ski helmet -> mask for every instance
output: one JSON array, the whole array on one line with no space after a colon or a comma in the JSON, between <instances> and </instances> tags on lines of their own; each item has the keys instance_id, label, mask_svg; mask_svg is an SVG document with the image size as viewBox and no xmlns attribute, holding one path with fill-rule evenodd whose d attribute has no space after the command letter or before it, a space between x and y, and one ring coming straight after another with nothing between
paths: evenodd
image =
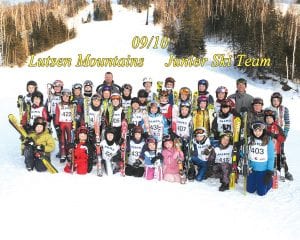
<instances>
[{"instance_id":1,"label":"ski helmet","mask_svg":"<svg viewBox=\"0 0 300 240\"><path fill-rule=\"evenodd\" d=\"M144 87L146 82L150 82L152 85L152 78L150 77L144 77L143 80L143 85Z\"/></svg>"},{"instance_id":2,"label":"ski helmet","mask_svg":"<svg viewBox=\"0 0 300 240\"><path fill-rule=\"evenodd\" d=\"M207 132L205 128L203 127L201 127L194 130L194 136L196 137L198 135L203 136L207 136Z\"/></svg>"},{"instance_id":3,"label":"ski helmet","mask_svg":"<svg viewBox=\"0 0 300 240\"><path fill-rule=\"evenodd\" d=\"M274 111L271 109L265 109L264 112L264 120L266 123L266 118L267 116L271 116L273 119L274 122L276 118L276 114L275 111Z\"/></svg>"},{"instance_id":4,"label":"ski helmet","mask_svg":"<svg viewBox=\"0 0 300 240\"><path fill-rule=\"evenodd\" d=\"M83 84L84 88L85 86L89 86L93 87L93 82L90 80L85 80Z\"/></svg>"},{"instance_id":5,"label":"ski helmet","mask_svg":"<svg viewBox=\"0 0 300 240\"><path fill-rule=\"evenodd\" d=\"M89 132L87 127L83 125L81 126L77 129L77 135L76 133L77 138L79 138L79 134L82 133L84 133L88 135L88 131Z\"/></svg>"},{"instance_id":6,"label":"ski helmet","mask_svg":"<svg viewBox=\"0 0 300 240\"><path fill-rule=\"evenodd\" d=\"M46 120L42 117L37 117L34 119L33 128L34 129L35 129L37 125L42 125L44 127L43 132L46 128L46 124L47 124Z\"/></svg>"},{"instance_id":7,"label":"ski helmet","mask_svg":"<svg viewBox=\"0 0 300 240\"><path fill-rule=\"evenodd\" d=\"M43 105L43 95L40 91L37 91L33 92L31 98L31 100L32 104L35 97L40 98L40 105Z\"/></svg>"},{"instance_id":8,"label":"ski helmet","mask_svg":"<svg viewBox=\"0 0 300 240\"><path fill-rule=\"evenodd\" d=\"M63 89L61 92L61 98L62 100L63 96L68 96L69 98L69 102L70 100L72 95L70 90L68 89Z\"/></svg>"},{"instance_id":9,"label":"ski helmet","mask_svg":"<svg viewBox=\"0 0 300 240\"><path fill-rule=\"evenodd\" d=\"M183 101L185 102L180 102L180 103L179 107L181 111L181 108L185 107L188 108L188 116L191 112L191 103L188 101ZM180 110L180 113L179 113L182 118L181 112Z\"/></svg>"},{"instance_id":10,"label":"ski helmet","mask_svg":"<svg viewBox=\"0 0 300 240\"><path fill-rule=\"evenodd\" d=\"M187 97L188 95L187 100L189 100L191 96L191 90L187 87L182 87L179 91L179 99L181 99L182 95L187 95Z\"/></svg>"},{"instance_id":11,"label":"ski helmet","mask_svg":"<svg viewBox=\"0 0 300 240\"><path fill-rule=\"evenodd\" d=\"M101 88L101 92L103 95L103 92L107 91L111 92L112 90L111 86L105 85ZM100 90L99 88L98 90ZM98 91L98 93L99 93L99 92Z\"/></svg>"},{"instance_id":12,"label":"ski helmet","mask_svg":"<svg viewBox=\"0 0 300 240\"><path fill-rule=\"evenodd\" d=\"M95 93L91 98L92 102L93 100L97 100L101 101L101 95L97 93Z\"/></svg>"},{"instance_id":13,"label":"ski helmet","mask_svg":"<svg viewBox=\"0 0 300 240\"><path fill-rule=\"evenodd\" d=\"M52 85L54 86L52 87L61 87L61 89L63 89L64 84L62 80L55 80Z\"/></svg>"},{"instance_id":14,"label":"ski helmet","mask_svg":"<svg viewBox=\"0 0 300 240\"><path fill-rule=\"evenodd\" d=\"M225 93L225 99L227 97L228 91L227 87L223 86L219 86L216 90L216 99L218 97L218 93Z\"/></svg>"},{"instance_id":15,"label":"ski helmet","mask_svg":"<svg viewBox=\"0 0 300 240\"><path fill-rule=\"evenodd\" d=\"M157 144L157 140L152 136L149 136L146 141L147 144L152 143L154 143L156 145Z\"/></svg>"},{"instance_id":16,"label":"ski helmet","mask_svg":"<svg viewBox=\"0 0 300 240\"><path fill-rule=\"evenodd\" d=\"M232 110L233 109L235 108L235 99L231 98L227 98L226 101L228 101L228 104L230 104Z\"/></svg>"},{"instance_id":17,"label":"ski helmet","mask_svg":"<svg viewBox=\"0 0 300 240\"><path fill-rule=\"evenodd\" d=\"M122 87L122 91L123 93L124 89L126 89L130 90L130 94L132 91L132 85L126 83L126 85L125 83Z\"/></svg>"},{"instance_id":18,"label":"ski helmet","mask_svg":"<svg viewBox=\"0 0 300 240\"><path fill-rule=\"evenodd\" d=\"M255 98L254 98L252 102L252 106L256 104L259 104L263 106L264 105L263 100L262 98L257 97Z\"/></svg>"},{"instance_id":19,"label":"ski helmet","mask_svg":"<svg viewBox=\"0 0 300 240\"><path fill-rule=\"evenodd\" d=\"M159 93L159 97L168 97L169 94L167 90L165 89L161 90Z\"/></svg>"},{"instance_id":20,"label":"ski helmet","mask_svg":"<svg viewBox=\"0 0 300 240\"><path fill-rule=\"evenodd\" d=\"M168 83L172 83L174 88L175 82L176 82L174 78L170 77L168 77L165 79L165 84L164 85L166 88L167 84Z\"/></svg>"},{"instance_id":21,"label":"ski helmet","mask_svg":"<svg viewBox=\"0 0 300 240\"><path fill-rule=\"evenodd\" d=\"M119 99L117 100L121 101L121 95L119 93L115 92L116 93L112 93L110 97L111 100Z\"/></svg>"},{"instance_id":22,"label":"ski helmet","mask_svg":"<svg viewBox=\"0 0 300 240\"><path fill-rule=\"evenodd\" d=\"M82 84L80 83L75 83L74 85L73 83L72 90L73 92L75 89L79 89L82 90Z\"/></svg>"},{"instance_id":23,"label":"ski helmet","mask_svg":"<svg viewBox=\"0 0 300 240\"><path fill-rule=\"evenodd\" d=\"M278 98L280 102L281 105L282 101L282 95L278 92L274 92L271 96L271 103L273 107L272 101L274 98Z\"/></svg>"},{"instance_id":24,"label":"ski helmet","mask_svg":"<svg viewBox=\"0 0 300 240\"><path fill-rule=\"evenodd\" d=\"M109 126L107 128L106 126L105 133L105 140L106 140L108 144L113 144L115 140L115 129L113 127ZM107 134L109 134L109 133L113 134L113 138L110 142L107 138Z\"/></svg>"},{"instance_id":25,"label":"ski helmet","mask_svg":"<svg viewBox=\"0 0 300 240\"><path fill-rule=\"evenodd\" d=\"M142 134L144 132L142 127L139 125L137 125L133 127L133 134L136 133L141 133Z\"/></svg>"},{"instance_id":26,"label":"ski helmet","mask_svg":"<svg viewBox=\"0 0 300 240\"><path fill-rule=\"evenodd\" d=\"M221 135L219 135L220 141L223 137L227 136L229 138L229 142L228 146L232 141L233 136L232 132L228 131L225 131L219 134Z\"/></svg>"},{"instance_id":27,"label":"ski helmet","mask_svg":"<svg viewBox=\"0 0 300 240\"><path fill-rule=\"evenodd\" d=\"M206 79L202 79L198 81L198 87L199 89L199 85L204 85L206 90L207 90L208 86L209 85L207 80Z\"/></svg>"},{"instance_id":28,"label":"ski helmet","mask_svg":"<svg viewBox=\"0 0 300 240\"><path fill-rule=\"evenodd\" d=\"M37 89L37 83L35 81L31 80L27 82L26 86L27 92L28 90L28 86L34 86L35 88L35 92Z\"/></svg>"},{"instance_id":29,"label":"ski helmet","mask_svg":"<svg viewBox=\"0 0 300 240\"><path fill-rule=\"evenodd\" d=\"M229 107L231 111L232 106L232 102L228 99L226 99L222 101L221 104L221 108L224 108Z\"/></svg>"},{"instance_id":30,"label":"ski helmet","mask_svg":"<svg viewBox=\"0 0 300 240\"><path fill-rule=\"evenodd\" d=\"M138 94L138 98L148 98L148 93L145 89L141 89L139 90L137 96Z\"/></svg>"},{"instance_id":31,"label":"ski helmet","mask_svg":"<svg viewBox=\"0 0 300 240\"><path fill-rule=\"evenodd\" d=\"M163 144L168 141L173 141L173 140L170 134L166 134L168 135L164 135L162 139Z\"/></svg>"},{"instance_id":32,"label":"ski helmet","mask_svg":"<svg viewBox=\"0 0 300 240\"><path fill-rule=\"evenodd\" d=\"M197 100L199 106L201 102L206 102L208 105L208 97L204 95L200 95Z\"/></svg>"},{"instance_id":33,"label":"ski helmet","mask_svg":"<svg viewBox=\"0 0 300 240\"><path fill-rule=\"evenodd\" d=\"M137 103L140 104L139 99L137 97L133 97L131 100L131 106L133 103Z\"/></svg>"}]
</instances>

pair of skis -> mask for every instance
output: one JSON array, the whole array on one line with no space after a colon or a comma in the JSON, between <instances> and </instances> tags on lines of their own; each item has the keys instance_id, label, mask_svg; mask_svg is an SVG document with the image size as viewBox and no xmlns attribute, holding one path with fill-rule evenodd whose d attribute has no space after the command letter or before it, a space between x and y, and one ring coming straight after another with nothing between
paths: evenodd
<instances>
[{"instance_id":1,"label":"pair of skis","mask_svg":"<svg viewBox=\"0 0 300 240\"><path fill-rule=\"evenodd\" d=\"M20 133L23 138L26 138L28 136L26 131L18 122L17 118L13 114L9 114L8 117L9 123ZM53 174L54 173L58 173L58 170L53 166L51 162L50 162L43 156L41 156L41 159L43 163L49 172Z\"/></svg>"}]
</instances>

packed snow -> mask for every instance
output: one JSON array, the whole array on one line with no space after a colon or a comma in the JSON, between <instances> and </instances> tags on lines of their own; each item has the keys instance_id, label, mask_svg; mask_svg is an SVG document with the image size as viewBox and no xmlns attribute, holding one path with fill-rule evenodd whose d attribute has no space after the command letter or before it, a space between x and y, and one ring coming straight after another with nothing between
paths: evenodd
<instances>
[{"instance_id":1,"label":"packed snow","mask_svg":"<svg viewBox=\"0 0 300 240\"><path fill-rule=\"evenodd\" d=\"M298 154L300 127L297 123L300 119L300 112L296 110L300 103L299 95L294 92L282 92L278 82L263 84L259 81L249 80L247 91L255 97L259 96L264 99L266 108L270 103L270 94L280 90L284 97L283 103L290 109L291 119L291 130L286 145L288 164L295 181L280 182L277 190L271 189L264 198L254 194L243 194L242 176L236 189L223 192L218 191L219 179L209 179L202 182L193 182L183 185L174 183L151 181L116 175L112 177L97 177L95 171L85 176L67 174L63 172L63 166L55 157L56 150L52 154L52 162L60 172L54 175L48 173L26 172L23 159L20 155L20 147L19 134L8 124L7 117L9 113L18 114L16 103L17 96L25 93L26 81L31 80L37 81L40 90L46 95L46 84L60 78L69 89L73 83L91 79L96 86L102 82L106 71L112 71L117 84L130 83L134 86L134 94L142 85L143 76L151 76L154 81L163 80L170 75L176 79L176 88L187 86L195 90L198 80L204 78L209 80L209 90L213 95L216 88L221 85L227 86L231 94L235 91L235 80L240 77L248 78L232 67L212 68L209 63L202 67L163 67L170 54L164 49L132 49L131 42L134 36L162 36L161 26L153 26L152 21L153 6L150 10L150 24L145 26L146 12L139 13L125 9L113 2L113 20L104 22L92 22L88 24L80 24L78 20L87 15L91 9L91 5L83 10L77 18L68 20L74 22L78 33L77 37L34 57L71 57L75 63L79 53L90 54L95 57L127 57L127 55L145 58L144 66L140 68L123 68L75 67L44 67L1 68L2 92L0 97L2 116L0 120L2 139L0 146L0 213L0 239L163 239L237 238L242 239L297 239L300 234L300 170L298 160ZM212 41L207 42L208 57L211 62L212 54L221 53L229 55L230 51L225 44Z\"/></svg>"}]
</instances>

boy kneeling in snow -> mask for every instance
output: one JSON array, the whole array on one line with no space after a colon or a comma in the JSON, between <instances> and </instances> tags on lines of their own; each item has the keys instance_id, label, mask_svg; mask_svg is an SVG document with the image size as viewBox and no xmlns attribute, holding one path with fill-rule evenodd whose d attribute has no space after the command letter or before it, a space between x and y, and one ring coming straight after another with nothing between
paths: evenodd
<instances>
[{"instance_id":1,"label":"boy kneeling in snow","mask_svg":"<svg viewBox=\"0 0 300 240\"><path fill-rule=\"evenodd\" d=\"M55 143L53 138L46 128L46 120L42 117L37 117L34 121L33 126L34 132L29 135L24 141L24 148L25 164L28 171L35 169L40 172L47 170L41 159L42 157L49 161L50 161L50 154L55 148Z\"/></svg>"}]
</instances>

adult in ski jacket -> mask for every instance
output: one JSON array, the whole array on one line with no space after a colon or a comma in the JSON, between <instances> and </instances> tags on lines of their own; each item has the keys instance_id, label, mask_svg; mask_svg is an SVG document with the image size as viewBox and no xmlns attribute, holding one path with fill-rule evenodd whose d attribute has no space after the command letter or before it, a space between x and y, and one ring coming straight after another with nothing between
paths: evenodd
<instances>
[{"instance_id":1,"label":"adult in ski jacket","mask_svg":"<svg viewBox=\"0 0 300 240\"><path fill-rule=\"evenodd\" d=\"M241 78L239 78L238 80L237 78L236 85L237 89L235 93L227 97L230 98L231 98L235 100L235 104L236 104L235 108L238 113L249 111L250 111L252 102L253 101L253 97L247 93L246 92L247 82L245 79Z\"/></svg>"},{"instance_id":2,"label":"adult in ski jacket","mask_svg":"<svg viewBox=\"0 0 300 240\"><path fill-rule=\"evenodd\" d=\"M106 72L105 74L103 83L97 86L96 91L96 92L100 94L102 90L103 86L110 86L112 89L112 93L121 93L122 89L119 85L115 84L113 78L113 74L110 72Z\"/></svg>"}]
</instances>

